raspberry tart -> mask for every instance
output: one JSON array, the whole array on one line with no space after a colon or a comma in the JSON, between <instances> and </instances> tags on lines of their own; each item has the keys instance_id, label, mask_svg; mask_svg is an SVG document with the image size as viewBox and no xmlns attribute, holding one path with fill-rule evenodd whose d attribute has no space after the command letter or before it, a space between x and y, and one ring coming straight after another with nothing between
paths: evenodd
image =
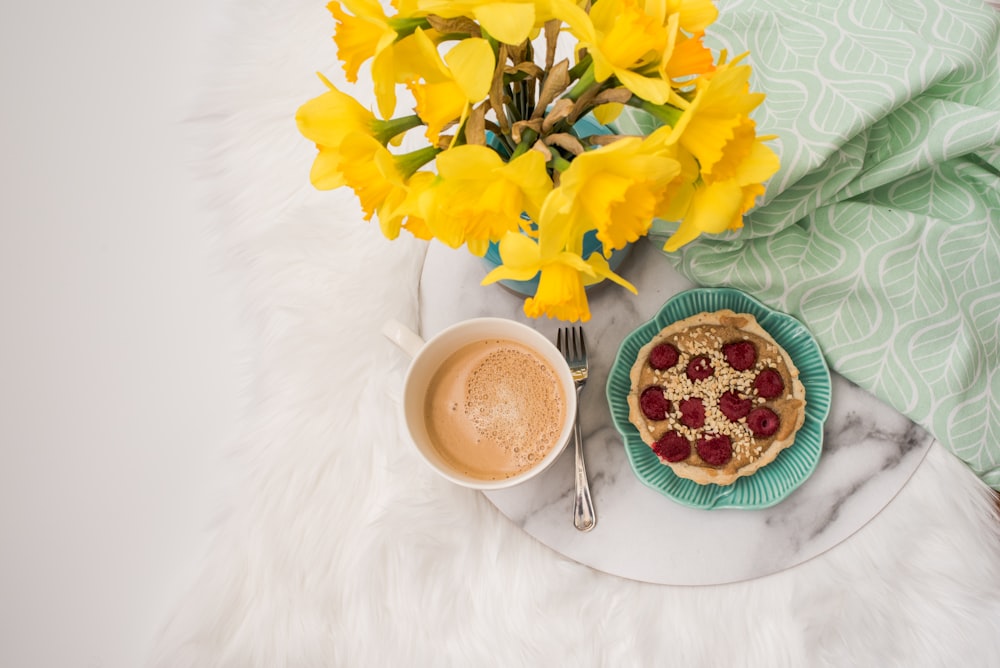
<instances>
[{"instance_id":1,"label":"raspberry tart","mask_svg":"<svg viewBox=\"0 0 1000 668\"><path fill-rule=\"evenodd\" d=\"M791 357L750 314L723 310L701 313L668 325L640 349L630 374L629 419L659 459L677 475L700 484L730 485L741 477L750 475L774 460L782 450L791 446L805 419L805 390Z\"/></svg>"}]
</instances>

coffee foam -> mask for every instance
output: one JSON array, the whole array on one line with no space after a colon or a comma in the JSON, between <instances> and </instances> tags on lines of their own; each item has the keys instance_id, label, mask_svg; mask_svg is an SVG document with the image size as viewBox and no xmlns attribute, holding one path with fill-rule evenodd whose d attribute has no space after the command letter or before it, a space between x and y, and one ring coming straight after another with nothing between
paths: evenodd
<instances>
[{"instance_id":1,"label":"coffee foam","mask_svg":"<svg viewBox=\"0 0 1000 668\"><path fill-rule=\"evenodd\" d=\"M559 436L562 414L558 381L551 369L534 355L509 347L504 347L490 353L471 371L466 382L466 397L464 410L480 437L491 441L504 450L518 467L528 466L543 458Z\"/></svg>"},{"instance_id":2,"label":"coffee foam","mask_svg":"<svg viewBox=\"0 0 1000 668\"><path fill-rule=\"evenodd\" d=\"M425 424L435 448L449 464L462 473L482 479L502 479L516 475L532 467L557 445L565 418L566 396L557 373L547 360L518 342L503 340L486 340L467 345L453 353L442 365L431 382L425 402Z\"/></svg>"}]
</instances>

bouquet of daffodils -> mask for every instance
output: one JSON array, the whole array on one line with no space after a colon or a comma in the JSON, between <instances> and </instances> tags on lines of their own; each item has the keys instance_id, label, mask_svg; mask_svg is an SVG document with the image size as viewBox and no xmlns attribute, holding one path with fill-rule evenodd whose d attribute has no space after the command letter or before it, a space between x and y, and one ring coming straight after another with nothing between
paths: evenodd
<instances>
[{"instance_id":1,"label":"bouquet of daffodils","mask_svg":"<svg viewBox=\"0 0 1000 668\"><path fill-rule=\"evenodd\" d=\"M309 177L317 189L352 188L368 221L375 217L388 239L403 231L481 256L495 243L502 261L482 282L538 279L537 293L525 300L525 314L573 321L590 319L585 286L607 279L636 290L608 266L609 255L646 235L654 218L679 223L663 248L671 252L703 233L719 233L742 226L742 216L765 190L761 184L778 170L778 157L762 142L749 115L764 97L749 90L750 66L711 52L703 43L704 32L718 14L711 0L394 0L389 14L377 0L334 0L327 5L336 22L334 41L348 81L356 84L362 65L369 69L377 110L369 110L321 76L329 90L302 105L297 114L298 130L319 148ZM648 131L628 133L615 125L622 112ZM585 255L583 240L588 233L596 234L602 250ZM406 133L423 133L415 150L400 150ZM607 128L607 132L584 134L585 116ZM558 57L569 39L569 57ZM400 92L409 100L401 110Z\"/></svg>"}]
</instances>

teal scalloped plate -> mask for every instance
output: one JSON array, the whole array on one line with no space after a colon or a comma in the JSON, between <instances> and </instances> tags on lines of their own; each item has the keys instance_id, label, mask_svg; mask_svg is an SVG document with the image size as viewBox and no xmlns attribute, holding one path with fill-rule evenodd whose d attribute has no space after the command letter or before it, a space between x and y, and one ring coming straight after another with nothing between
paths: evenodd
<instances>
[{"instance_id":1,"label":"teal scalloped plate","mask_svg":"<svg viewBox=\"0 0 1000 668\"><path fill-rule=\"evenodd\" d=\"M777 504L803 483L815 470L822 452L823 426L829 412L831 393L831 377L819 345L806 327L792 316L773 310L742 291L730 288L698 288L679 293L663 305L655 317L629 334L621 344L608 378L607 395L614 424L623 437L627 456L634 473L644 484L681 504L698 509L728 508L759 509ZM806 418L792 446L781 452L773 462L752 475L740 478L731 485L699 484L675 475L669 467L661 463L630 422L627 396L631 388L630 371L636 360L639 349L668 324L702 312L710 312L726 308L739 312L751 313L789 354L797 367L806 390Z\"/></svg>"}]
</instances>

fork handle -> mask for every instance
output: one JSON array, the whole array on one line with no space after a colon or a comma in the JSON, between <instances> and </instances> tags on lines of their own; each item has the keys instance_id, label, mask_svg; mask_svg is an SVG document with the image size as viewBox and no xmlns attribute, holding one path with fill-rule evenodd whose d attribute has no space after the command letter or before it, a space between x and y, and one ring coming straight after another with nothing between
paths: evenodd
<instances>
[{"instance_id":1,"label":"fork handle","mask_svg":"<svg viewBox=\"0 0 1000 668\"><path fill-rule=\"evenodd\" d=\"M575 483L576 489L574 505L574 525L579 531L586 532L594 528L596 521L596 516L590 491L583 452L583 442L580 425L579 412L578 407L573 431L575 446Z\"/></svg>"}]
</instances>

